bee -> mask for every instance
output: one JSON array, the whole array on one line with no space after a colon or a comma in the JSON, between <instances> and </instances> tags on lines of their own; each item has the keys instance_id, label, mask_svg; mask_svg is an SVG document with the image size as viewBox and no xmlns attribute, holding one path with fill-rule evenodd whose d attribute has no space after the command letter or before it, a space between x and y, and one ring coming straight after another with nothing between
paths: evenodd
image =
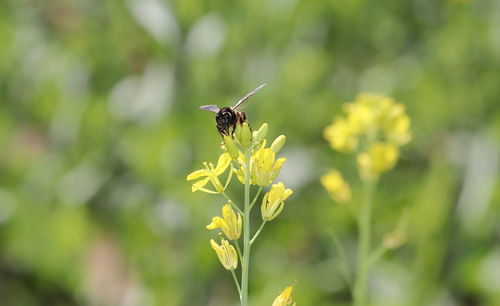
<instances>
[{"instance_id":1,"label":"bee","mask_svg":"<svg viewBox=\"0 0 500 306\"><path fill-rule=\"evenodd\" d=\"M200 109L213 112L217 114L215 119L216 121L216 127L221 136L228 135L226 136L232 135L237 124L241 124L247 121L246 113L238 111L237 112L237 108L241 106L242 104L266 85L267 84L262 84L247 94L242 98L232 107L226 107L220 108L216 105L204 105L199 107ZM230 131L231 127L233 129Z\"/></svg>"}]
</instances>

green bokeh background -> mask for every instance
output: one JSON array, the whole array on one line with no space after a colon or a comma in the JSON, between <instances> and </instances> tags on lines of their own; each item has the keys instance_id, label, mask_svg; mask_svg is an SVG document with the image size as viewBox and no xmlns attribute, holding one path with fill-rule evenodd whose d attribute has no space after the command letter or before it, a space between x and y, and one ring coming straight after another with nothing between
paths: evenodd
<instances>
[{"instance_id":1,"label":"green bokeh background","mask_svg":"<svg viewBox=\"0 0 500 306\"><path fill-rule=\"evenodd\" d=\"M287 144L281 155L288 157L279 179L295 190L281 215L267 226L252 250L251 305L268 305L285 286L295 284L294 297L299 305L351 305L350 292L341 275L339 258L330 235L334 230L346 248L349 259L355 259L356 225L352 212L360 200L360 190L353 157L332 151L322 136L322 131L341 110L341 105L362 92L385 93L405 105L412 119L413 141L404 147L397 168L383 177L377 189L373 223L375 244L395 226L404 211L408 217L408 242L401 248L390 253L371 271L369 288L372 305L500 305L500 182L500 2L493 0L422 0L350 1L264 0L249 1L141 0L115 1L0 0L0 283L0 305L237 305L238 298L230 275L221 266L207 241L217 235L204 227L219 212L223 199L202 193L192 193L184 177L207 161L215 161L221 149L212 114L197 109L200 104L229 105L261 83L269 84L244 107L252 125L270 124L269 138L287 134ZM352 184L355 200L347 206L334 203L319 184L319 177L333 167L341 170ZM254 225L260 220L256 210Z\"/></svg>"}]
</instances>

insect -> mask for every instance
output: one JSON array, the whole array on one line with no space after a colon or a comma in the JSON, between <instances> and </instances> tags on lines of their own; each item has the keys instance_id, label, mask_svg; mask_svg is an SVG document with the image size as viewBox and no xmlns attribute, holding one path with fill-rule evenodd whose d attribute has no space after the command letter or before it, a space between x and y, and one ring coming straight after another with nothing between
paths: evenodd
<instances>
[{"instance_id":1,"label":"insect","mask_svg":"<svg viewBox=\"0 0 500 306\"><path fill-rule=\"evenodd\" d=\"M246 114L242 112L236 110L240 106L253 95L265 86L267 84L263 84L250 92L242 98L232 107L226 107L220 108L216 105L204 105L199 107L200 109L210 111L216 113L216 126L218 131L222 136L227 135L231 135L234 131L235 127L237 123L241 124L247 120ZM230 131L231 127L233 129Z\"/></svg>"}]
</instances>

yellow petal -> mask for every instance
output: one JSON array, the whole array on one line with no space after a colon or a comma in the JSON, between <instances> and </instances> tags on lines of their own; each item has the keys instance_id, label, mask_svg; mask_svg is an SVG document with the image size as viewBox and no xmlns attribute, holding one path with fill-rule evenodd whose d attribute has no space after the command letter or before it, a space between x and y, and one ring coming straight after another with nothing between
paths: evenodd
<instances>
[{"instance_id":1,"label":"yellow petal","mask_svg":"<svg viewBox=\"0 0 500 306\"><path fill-rule=\"evenodd\" d=\"M205 227L208 229L213 229L220 228L223 222L225 221L223 219L217 216L212 218L212 222L208 225Z\"/></svg>"},{"instance_id":2,"label":"yellow petal","mask_svg":"<svg viewBox=\"0 0 500 306\"><path fill-rule=\"evenodd\" d=\"M220 156L216 167L214 171L217 176L221 174L226 170L229 165L231 161L231 157L227 152L220 155L222 156Z\"/></svg>"},{"instance_id":3,"label":"yellow petal","mask_svg":"<svg viewBox=\"0 0 500 306\"><path fill-rule=\"evenodd\" d=\"M203 176L207 176L208 175L208 171L205 169L199 169L201 170L197 170L188 175L186 180L188 181L193 180L199 178Z\"/></svg>"},{"instance_id":4,"label":"yellow petal","mask_svg":"<svg viewBox=\"0 0 500 306\"><path fill-rule=\"evenodd\" d=\"M209 181L209 178L205 178L205 179L195 182L192 186L192 192L198 191L199 190L205 186Z\"/></svg>"},{"instance_id":5,"label":"yellow petal","mask_svg":"<svg viewBox=\"0 0 500 306\"><path fill-rule=\"evenodd\" d=\"M293 289L293 286L287 286L283 291L274 301L272 305L273 306L283 306L290 305L292 302L292 297L291 297Z\"/></svg>"}]
</instances>

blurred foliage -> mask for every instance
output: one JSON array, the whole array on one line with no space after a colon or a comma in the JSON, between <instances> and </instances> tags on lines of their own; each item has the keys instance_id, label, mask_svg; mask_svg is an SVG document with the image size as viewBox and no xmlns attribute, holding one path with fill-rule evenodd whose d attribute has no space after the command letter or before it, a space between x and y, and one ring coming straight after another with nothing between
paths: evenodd
<instances>
[{"instance_id":1,"label":"blurred foliage","mask_svg":"<svg viewBox=\"0 0 500 306\"><path fill-rule=\"evenodd\" d=\"M330 233L335 230L348 250L348 258L355 258L353 207L332 203L318 178L332 167L340 168L350 181L357 179L351 159L330 149L321 132L340 111L343 102L352 101L357 93L372 91L386 94L405 104L412 121L414 139L404 150L396 169L383 177L376 194L374 226L376 240L396 225L403 209L410 216L409 243L392 253L373 270L369 284L373 305L500 305L500 183L498 179L500 147L500 2L493 0L327 1L285 0L232 1L158 0L96 1L46 0L0 0L0 218L0 305L235 305L237 299L230 276L222 270L208 243L214 234L204 228L223 203L192 193L184 177L203 161L217 159L220 141L212 114L196 109L201 104L230 105L261 82L269 84L244 108L253 126L270 123L270 138L286 133L289 141L283 155L289 158L279 179L295 190L278 222L268 227L255 249L251 271L251 298L253 305L269 305L283 287L297 281L293 295L299 305L349 305L352 299L342 276ZM359 201L359 186L353 186L354 201Z\"/></svg>"}]
</instances>

